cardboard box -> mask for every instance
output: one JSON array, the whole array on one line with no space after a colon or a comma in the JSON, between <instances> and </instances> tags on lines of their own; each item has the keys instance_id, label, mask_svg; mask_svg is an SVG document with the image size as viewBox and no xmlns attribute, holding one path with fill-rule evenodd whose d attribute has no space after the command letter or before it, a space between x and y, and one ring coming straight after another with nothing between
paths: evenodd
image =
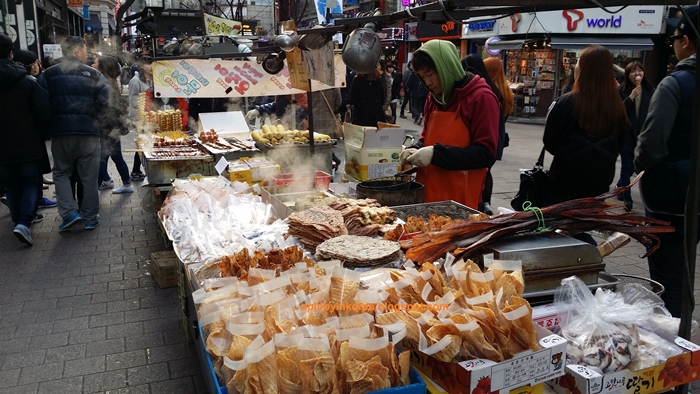
<instances>
[{"instance_id":1,"label":"cardboard box","mask_svg":"<svg viewBox=\"0 0 700 394\"><path fill-rule=\"evenodd\" d=\"M178 285L178 272L180 265L179 260L173 251L167 251L163 252L155 252L150 255L151 262L149 266L149 271L154 279L158 284L160 288L166 288L176 286Z\"/></svg>"},{"instance_id":2,"label":"cardboard box","mask_svg":"<svg viewBox=\"0 0 700 394\"><path fill-rule=\"evenodd\" d=\"M229 175L229 179L232 181L246 182L250 185L257 183L263 183L281 173L279 165L276 164L263 158L242 158L237 162L229 163L228 169Z\"/></svg>"},{"instance_id":3,"label":"cardboard box","mask_svg":"<svg viewBox=\"0 0 700 394\"><path fill-rule=\"evenodd\" d=\"M396 173L400 170L399 158L402 147L388 148L364 148L351 144L346 141L345 148L345 173L351 177L360 181L365 181L371 179L390 177L394 177Z\"/></svg>"},{"instance_id":4,"label":"cardboard box","mask_svg":"<svg viewBox=\"0 0 700 394\"><path fill-rule=\"evenodd\" d=\"M525 386L533 386L563 375L567 341L543 328L535 325L537 336L541 349L535 352L529 351L523 352L508 360L498 363L488 360L478 359L454 363L443 362L420 352L415 344L405 340L403 341L411 350L411 361L414 366L447 392L451 394L510 394L512 390Z\"/></svg>"},{"instance_id":5,"label":"cardboard box","mask_svg":"<svg viewBox=\"0 0 700 394\"><path fill-rule=\"evenodd\" d=\"M403 142L407 130L399 128L383 128L379 129L375 128L358 126L346 123L344 125L345 145L350 144L360 148L400 148Z\"/></svg>"},{"instance_id":6,"label":"cardboard box","mask_svg":"<svg viewBox=\"0 0 700 394\"><path fill-rule=\"evenodd\" d=\"M648 394L667 391L673 387L692 382L700 378L700 346L678 337L674 337L661 332L656 332L659 336L674 343L686 352L668 359L666 363L637 371L623 370L602 375L582 365L567 365L565 375L548 383L559 394ZM680 371L674 381L672 371Z\"/></svg>"},{"instance_id":7,"label":"cardboard box","mask_svg":"<svg viewBox=\"0 0 700 394\"><path fill-rule=\"evenodd\" d=\"M544 394L545 390L545 383L540 383L533 386L526 386L511 390L508 394ZM418 371L418 373L425 383L428 394L450 394L433 381L422 372Z\"/></svg>"},{"instance_id":8,"label":"cardboard box","mask_svg":"<svg viewBox=\"0 0 700 394\"><path fill-rule=\"evenodd\" d=\"M558 311L554 304L548 304L544 305L540 305L532 307L532 317L534 322L542 327L547 329L556 333L559 328L559 320Z\"/></svg>"}]
</instances>

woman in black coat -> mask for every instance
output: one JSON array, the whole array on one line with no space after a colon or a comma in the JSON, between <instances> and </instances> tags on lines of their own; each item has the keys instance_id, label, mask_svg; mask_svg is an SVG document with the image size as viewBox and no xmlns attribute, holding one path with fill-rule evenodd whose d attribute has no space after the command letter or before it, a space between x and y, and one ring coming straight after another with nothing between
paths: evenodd
<instances>
[{"instance_id":1,"label":"woman in black coat","mask_svg":"<svg viewBox=\"0 0 700 394\"><path fill-rule=\"evenodd\" d=\"M624 80L620 87L620 94L623 99L628 118L632 126L625 132L625 138L621 153L621 163L620 178L616 186L626 186L630 184L630 179L634 172L633 162L634 156L634 152L637 142L637 138L645 122L648 111L651 98L655 90L651 83L646 79L644 67L640 61L633 61L626 66L624 74ZM629 190L617 197L622 200L628 209L633 209L633 201Z\"/></svg>"},{"instance_id":2,"label":"woman in black coat","mask_svg":"<svg viewBox=\"0 0 700 394\"><path fill-rule=\"evenodd\" d=\"M371 74L359 74L353 79L349 103L352 107L351 123L355 125L371 127L377 127L377 122L386 122L386 116L384 112L384 104L386 96L385 89L381 76L376 69Z\"/></svg>"}]
</instances>

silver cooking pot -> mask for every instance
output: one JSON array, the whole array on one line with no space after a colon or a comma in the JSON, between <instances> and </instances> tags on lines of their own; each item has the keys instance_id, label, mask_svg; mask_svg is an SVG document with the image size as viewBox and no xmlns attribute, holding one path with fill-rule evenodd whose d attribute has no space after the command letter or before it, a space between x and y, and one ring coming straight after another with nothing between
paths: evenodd
<instances>
[{"instance_id":1,"label":"silver cooking pot","mask_svg":"<svg viewBox=\"0 0 700 394\"><path fill-rule=\"evenodd\" d=\"M377 34L372 29L366 28L358 28L349 35L343 49L342 58L344 63L352 70L360 74L368 74L375 70L380 57L382 49L381 40Z\"/></svg>"}]
</instances>

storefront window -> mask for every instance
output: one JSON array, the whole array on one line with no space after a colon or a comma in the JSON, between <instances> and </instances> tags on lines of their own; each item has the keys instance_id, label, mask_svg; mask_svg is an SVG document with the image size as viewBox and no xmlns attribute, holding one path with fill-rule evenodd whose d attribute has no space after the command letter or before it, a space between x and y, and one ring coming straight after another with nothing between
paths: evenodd
<instances>
[{"instance_id":1,"label":"storefront window","mask_svg":"<svg viewBox=\"0 0 700 394\"><path fill-rule=\"evenodd\" d=\"M549 49L528 49L516 51L506 51L507 62L506 75L515 94L515 100L516 104L513 115L527 117L544 117L549 104L553 98L553 94L555 86L557 68L556 63L556 51Z\"/></svg>"}]
</instances>

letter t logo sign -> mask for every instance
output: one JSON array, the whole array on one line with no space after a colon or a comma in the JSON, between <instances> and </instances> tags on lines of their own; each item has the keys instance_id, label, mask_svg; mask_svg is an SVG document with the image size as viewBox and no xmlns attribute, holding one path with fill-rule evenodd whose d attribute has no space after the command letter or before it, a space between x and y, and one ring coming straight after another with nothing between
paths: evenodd
<instances>
[{"instance_id":1,"label":"letter t logo sign","mask_svg":"<svg viewBox=\"0 0 700 394\"><path fill-rule=\"evenodd\" d=\"M582 20L584 16L583 12L582 12L578 10L575 9L571 10L563 10L562 14L567 20L567 27L568 31L573 31L577 29L578 22ZM578 19L574 19L571 14L575 14L576 18Z\"/></svg>"}]
</instances>

